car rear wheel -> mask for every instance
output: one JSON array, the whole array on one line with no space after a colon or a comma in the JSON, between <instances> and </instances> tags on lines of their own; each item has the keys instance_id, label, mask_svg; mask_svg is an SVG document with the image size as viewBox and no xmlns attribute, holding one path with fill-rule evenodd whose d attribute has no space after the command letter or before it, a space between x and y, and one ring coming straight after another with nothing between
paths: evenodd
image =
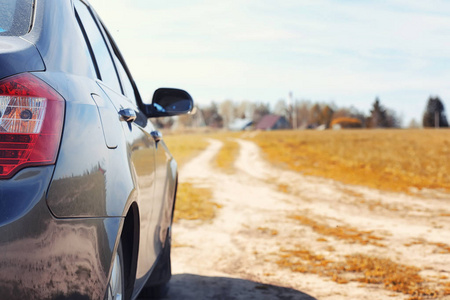
<instances>
[{"instance_id":1,"label":"car rear wheel","mask_svg":"<svg viewBox=\"0 0 450 300\"><path fill-rule=\"evenodd\" d=\"M144 299L158 299L162 298L166 296L169 290L168 282L171 277L171 261L170 257L171 249L171 228L169 228L167 234L164 247L160 257L156 266L146 285L140 293L140 297Z\"/></svg>"},{"instance_id":2,"label":"car rear wheel","mask_svg":"<svg viewBox=\"0 0 450 300\"><path fill-rule=\"evenodd\" d=\"M107 290L107 294L105 298L107 300L124 300L125 288L124 275L123 260L122 243L120 242L114 258L112 271Z\"/></svg>"}]
</instances>

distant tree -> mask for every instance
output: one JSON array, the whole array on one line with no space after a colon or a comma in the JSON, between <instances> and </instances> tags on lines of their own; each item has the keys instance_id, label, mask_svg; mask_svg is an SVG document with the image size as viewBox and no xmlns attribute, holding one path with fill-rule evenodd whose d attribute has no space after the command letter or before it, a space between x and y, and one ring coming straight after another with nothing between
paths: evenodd
<instances>
[{"instance_id":1,"label":"distant tree","mask_svg":"<svg viewBox=\"0 0 450 300\"><path fill-rule=\"evenodd\" d=\"M202 127L207 126L204 116L203 112L200 108L199 106L194 106L194 108L191 112L190 114L193 115L194 120L193 125L193 126L198 127Z\"/></svg>"},{"instance_id":2,"label":"distant tree","mask_svg":"<svg viewBox=\"0 0 450 300\"><path fill-rule=\"evenodd\" d=\"M430 96L423 116L423 127L448 127L449 125L445 113L445 109L443 104L439 97L434 97L434 98Z\"/></svg>"},{"instance_id":3,"label":"distant tree","mask_svg":"<svg viewBox=\"0 0 450 300\"><path fill-rule=\"evenodd\" d=\"M242 119L246 118L251 119L254 113L255 108L255 104L252 102L245 100L243 101L241 101L235 108L235 116L238 118Z\"/></svg>"},{"instance_id":4,"label":"distant tree","mask_svg":"<svg viewBox=\"0 0 450 300\"><path fill-rule=\"evenodd\" d=\"M234 120L236 118L235 113L234 103L230 100L225 100L224 102L220 103L219 108L219 113L221 116L223 120L223 126L228 129L229 124L231 124Z\"/></svg>"},{"instance_id":5,"label":"distant tree","mask_svg":"<svg viewBox=\"0 0 450 300\"><path fill-rule=\"evenodd\" d=\"M217 128L222 128L223 126L223 120L219 113L218 112L218 107L216 103L212 102L210 105L201 109L201 113L204 119L205 124L210 127Z\"/></svg>"},{"instance_id":6,"label":"distant tree","mask_svg":"<svg viewBox=\"0 0 450 300\"><path fill-rule=\"evenodd\" d=\"M319 119L321 125L322 124L326 125L326 128L330 128L330 124L333 117L334 112L332 108L328 105L324 105L321 111L320 121Z\"/></svg>"},{"instance_id":7,"label":"distant tree","mask_svg":"<svg viewBox=\"0 0 450 300\"><path fill-rule=\"evenodd\" d=\"M270 113L269 105L267 104L261 103L257 103L255 106L254 114L252 120L255 123L253 124L258 124L262 117Z\"/></svg>"},{"instance_id":8,"label":"distant tree","mask_svg":"<svg viewBox=\"0 0 450 300\"><path fill-rule=\"evenodd\" d=\"M284 99L279 99L275 105L273 111L274 114L281 116L288 117L290 112L288 111L290 110L286 103Z\"/></svg>"},{"instance_id":9,"label":"distant tree","mask_svg":"<svg viewBox=\"0 0 450 300\"><path fill-rule=\"evenodd\" d=\"M309 107L308 116L308 125L313 127L321 125L325 125L327 129L328 128L329 128L331 121L333 117L334 111L331 107L331 106L327 104L322 104L316 103Z\"/></svg>"},{"instance_id":10,"label":"distant tree","mask_svg":"<svg viewBox=\"0 0 450 300\"><path fill-rule=\"evenodd\" d=\"M366 119L367 119L363 112L358 111L356 108L352 107L348 108L342 108L336 109L336 110L333 115L333 119L344 118L358 119L359 121L360 127L365 127L366 125Z\"/></svg>"},{"instance_id":11,"label":"distant tree","mask_svg":"<svg viewBox=\"0 0 450 300\"><path fill-rule=\"evenodd\" d=\"M163 117L161 118L155 118L154 123L156 127L160 129L164 129L171 128L174 123L174 117Z\"/></svg>"},{"instance_id":12,"label":"distant tree","mask_svg":"<svg viewBox=\"0 0 450 300\"><path fill-rule=\"evenodd\" d=\"M299 128L305 128L308 126L309 118L309 113L311 105L312 104L308 101L302 101L298 103L297 103L296 107L297 119L297 124Z\"/></svg>"},{"instance_id":13,"label":"distant tree","mask_svg":"<svg viewBox=\"0 0 450 300\"><path fill-rule=\"evenodd\" d=\"M409 124L408 127L409 128L413 129L420 128L420 124L416 121L417 120L413 118L413 120L412 118Z\"/></svg>"},{"instance_id":14,"label":"distant tree","mask_svg":"<svg viewBox=\"0 0 450 300\"><path fill-rule=\"evenodd\" d=\"M321 120L322 110L320 104L316 103L311 107L309 114L309 120L308 122L310 126L316 126L321 125Z\"/></svg>"},{"instance_id":15,"label":"distant tree","mask_svg":"<svg viewBox=\"0 0 450 300\"><path fill-rule=\"evenodd\" d=\"M401 125L401 118L397 116L397 114L394 110L390 109L386 109L386 127L391 128L399 128Z\"/></svg>"},{"instance_id":16,"label":"distant tree","mask_svg":"<svg viewBox=\"0 0 450 300\"><path fill-rule=\"evenodd\" d=\"M395 128L399 127L401 122L400 119L393 110L385 108L380 102L379 98L377 97L374 102L369 116L366 121L366 126L369 128Z\"/></svg>"},{"instance_id":17,"label":"distant tree","mask_svg":"<svg viewBox=\"0 0 450 300\"><path fill-rule=\"evenodd\" d=\"M350 118L352 117L352 113L350 109L346 108L338 108L334 113L333 118Z\"/></svg>"},{"instance_id":18,"label":"distant tree","mask_svg":"<svg viewBox=\"0 0 450 300\"><path fill-rule=\"evenodd\" d=\"M382 128L387 127L387 114L386 109L382 106L378 97L376 97L374 104L373 102L373 107L370 112L370 116L368 117L368 121L367 123L369 128Z\"/></svg>"},{"instance_id":19,"label":"distant tree","mask_svg":"<svg viewBox=\"0 0 450 300\"><path fill-rule=\"evenodd\" d=\"M188 114L184 115L182 115L178 116L175 123L176 123L176 126L174 125L176 128L181 127L193 127L193 119L192 115Z\"/></svg>"}]
</instances>

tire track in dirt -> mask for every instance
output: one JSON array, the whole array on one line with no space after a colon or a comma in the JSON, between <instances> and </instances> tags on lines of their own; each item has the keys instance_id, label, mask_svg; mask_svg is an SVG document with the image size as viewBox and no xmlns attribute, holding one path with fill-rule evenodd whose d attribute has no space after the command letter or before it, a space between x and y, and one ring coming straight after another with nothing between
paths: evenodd
<instances>
[{"instance_id":1,"label":"tire track in dirt","mask_svg":"<svg viewBox=\"0 0 450 300\"><path fill-rule=\"evenodd\" d=\"M303 176L297 173L276 169L262 159L259 148L250 141L239 140L240 154L236 161L236 173L232 175L224 174L211 166L211 162L223 144L217 140L210 140L209 147L180 170L180 182L187 181L213 190L213 201L223 206L211 223L202 224L198 222L183 220L173 226L174 244L183 246L173 248L172 261L174 275L168 299L309 299L313 296L318 299L407 299L405 295L389 292L375 285L365 286L353 282L343 285L318 275L293 272L276 264L281 248L299 244L335 259L354 253L367 253L426 268L430 276L436 276L450 272L449 255L433 253L436 248L426 242L405 246L409 242L420 239L444 243L450 239L448 220L443 217L430 221L429 216L439 215L441 202L425 202L421 199L405 195L385 193L364 188L344 185L331 180ZM293 214L301 214L332 226L352 226L360 230L373 231L384 239L387 247L353 244L330 237L324 238L310 227L303 225L288 217ZM406 212L401 208L412 205L412 210ZM280 186L287 187L288 193L280 191ZM388 205L396 204L397 210Z\"/></svg>"},{"instance_id":2,"label":"tire track in dirt","mask_svg":"<svg viewBox=\"0 0 450 300\"><path fill-rule=\"evenodd\" d=\"M271 178L272 183L289 185L291 195L296 197L285 197L299 210L322 219L328 219L329 223L337 225L349 225L364 231L374 231L383 236L389 246L384 249L375 248L373 253L425 269L435 269L437 277L440 273L450 274L450 255L433 255L437 248L430 244L447 244L450 240L450 228L449 217L444 217L448 211L448 200L416 197L404 194L385 192L364 187L347 185L327 179L306 176L290 171L275 169L265 161L260 158L259 148L253 143L241 140L240 145L244 151L237 163L238 168L248 173L245 167L241 167L244 161L253 161L254 168L250 174L254 174L260 179ZM417 247L417 251L413 251L404 245L415 241L422 241L422 247Z\"/></svg>"}]
</instances>

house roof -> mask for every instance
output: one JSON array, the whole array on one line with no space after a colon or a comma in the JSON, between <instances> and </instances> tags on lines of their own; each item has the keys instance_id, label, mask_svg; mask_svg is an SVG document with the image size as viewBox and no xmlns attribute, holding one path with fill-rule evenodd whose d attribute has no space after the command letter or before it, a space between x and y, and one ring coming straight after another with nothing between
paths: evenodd
<instances>
[{"instance_id":1,"label":"house roof","mask_svg":"<svg viewBox=\"0 0 450 300\"><path fill-rule=\"evenodd\" d=\"M252 120L250 119L236 119L229 125L229 129L232 130L237 131L246 129L246 128L252 124Z\"/></svg>"},{"instance_id":2,"label":"house roof","mask_svg":"<svg viewBox=\"0 0 450 300\"><path fill-rule=\"evenodd\" d=\"M265 130L270 129L277 123L280 118L282 118L282 117L277 115L269 114L270 115L265 115L257 125L256 128L257 129Z\"/></svg>"}]
</instances>

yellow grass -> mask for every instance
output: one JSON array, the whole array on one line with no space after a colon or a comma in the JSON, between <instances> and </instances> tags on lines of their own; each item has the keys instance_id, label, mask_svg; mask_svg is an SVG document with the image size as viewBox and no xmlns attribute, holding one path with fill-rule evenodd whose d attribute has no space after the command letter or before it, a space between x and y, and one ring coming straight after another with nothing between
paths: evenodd
<instances>
[{"instance_id":1,"label":"yellow grass","mask_svg":"<svg viewBox=\"0 0 450 300\"><path fill-rule=\"evenodd\" d=\"M409 266L396 263L388 259L368 256L367 255L357 254L359 255L347 256L345 263L341 264L341 269L337 268L342 272L349 272L356 273L356 278L352 280L359 282L377 284L382 284L386 289L413 296L414 297L409 299L419 299L424 296L434 297L443 292L432 288L427 283L419 274L419 269L414 267Z\"/></svg>"},{"instance_id":2,"label":"yellow grass","mask_svg":"<svg viewBox=\"0 0 450 300\"><path fill-rule=\"evenodd\" d=\"M320 234L333 237L337 239L344 240L351 243L358 243L364 245L370 244L375 245L381 247L385 247L385 245L379 242L384 239L375 235L370 231L361 231L349 226L331 226L317 222L305 216L301 215L294 215L289 218L291 218L297 221L303 225L309 226L315 231Z\"/></svg>"},{"instance_id":3,"label":"yellow grass","mask_svg":"<svg viewBox=\"0 0 450 300\"><path fill-rule=\"evenodd\" d=\"M220 205L211 201L212 195L212 190L205 188L199 188L194 186L190 183L179 183L178 188L175 213L174 216L174 222L180 221L180 219L209 221L213 219L216 214L216 210L221 207Z\"/></svg>"},{"instance_id":4,"label":"yellow grass","mask_svg":"<svg viewBox=\"0 0 450 300\"><path fill-rule=\"evenodd\" d=\"M164 140L169 149L169 150L174 157L177 162L181 166L204 150L208 145L207 137L203 134L194 134L189 134L165 135Z\"/></svg>"},{"instance_id":5,"label":"yellow grass","mask_svg":"<svg viewBox=\"0 0 450 300\"><path fill-rule=\"evenodd\" d=\"M215 159L215 166L225 172L230 174L235 172L234 163L239 153L239 147L238 143L230 138L222 138L223 145L217 155Z\"/></svg>"},{"instance_id":6,"label":"yellow grass","mask_svg":"<svg viewBox=\"0 0 450 300\"><path fill-rule=\"evenodd\" d=\"M239 152L239 148L238 143L232 139L241 136L241 133L235 132L219 132L211 133L173 133L165 135L164 139L170 151L180 166L184 165L188 161L197 155L202 151L205 150L208 145L208 139L217 139L223 142L224 144L214 161L215 166L218 167L227 172L233 172L233 168L234 162Z\"/></svg>"},{"instance_id":7,"label":"yellow grass","mask_svg":"<svg viewBox=\"0 0 450 300\"><path fill-rule=\"evenodd\" d=\"M188 182L179 182L178 186L176 204L174 215L174 222L178 222L180 219L209 221L215 217L216 211L221 206L211 201L212 200L212 190L205 188L199 188ZM208 146L206 135L191 133L189 134L165 135L164 140L170 151L178 163L179 167L180 168L191 159L197 155Z\"/></svg>"},{"instance_id":8,"label":"yellow grass","mask_svg":"<svg viewBox=\"0 0 450 300\"><path fill-rule=\"evenodd\" d=\"M450 245L443 243L429 242L425 240L421 239L419 240L408 243L405 243L404 246L409 247L415 245L431 245L435 247L434 253L445 254L450 254Z\"/></svg>"},{"instance_id":9,"label":"yellow grass","mask_svg":"<svg viewBox=\"0 0 450 300\"><path fill-rule=\"evenodd\" d=\"M343 130L341 131L288 131L262 132L252 138L262 149L267 159L273 163L282 166L310 175L320 176L335 179L346 183L362 185L385 190L404 192L410 192L412 187L419 189L440 189L450 191L450 130Z\"/></svg>"},{"instance_id":10,"label":"yellow grass","mask_svg":"<svg viewBox=\"0 0 450 300\"><path fill-rule=\"evenodd\" d=\"M282 248L277 263L280 267L289 268L292 272L311 273L330 278L337 283L344 284L353 281L369 284L378 284L388 290L409 295L411 300L435 298L442 296L450 295L450 282L441 282L436 285L429 282L419 275L419 269L414 267L396 263L389 259L381 258L360 254L350 255L345 257L345 261L334 261L326 258L324 255L316 254L300 245L298 245L293 248L287 249Z\"/></svg>"}]
</instances>

